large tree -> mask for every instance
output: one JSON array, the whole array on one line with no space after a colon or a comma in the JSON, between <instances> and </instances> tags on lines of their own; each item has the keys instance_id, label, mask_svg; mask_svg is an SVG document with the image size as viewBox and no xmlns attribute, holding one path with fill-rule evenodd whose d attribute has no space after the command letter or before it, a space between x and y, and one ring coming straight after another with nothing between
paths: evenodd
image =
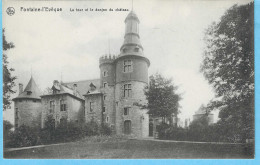
<instances>
[{"instance_id":1,"label":"large tree","mask_svg":"<svg viewBox=\"0 0 260 165\"><path fill-rule=\"evenodd\" d=\"M206 78L215 90L217 99L211 102L208 106L209 109L220 109L219 117L221 118L220 122L225 124L230 130L226 131L232 131L234 136L243 140L247 138L252 138L254 134L254 58L254 3L252 2L248 4L239 6L235 5L226 11L218 23L214 23L206 30L205 41L207 45L204 56L203 62L201 66L201 70Z\"/></svg>"},{"instance_id":2,"label":"large tree","mask_svg":"<svg viewBox=\"0 0 260 165\"><path fill-rule=\"evenodd\" d=\"M13 68L9 68L8 65L9 64L7 54L6 56L6 51L12 48L14 48L14 44L11 42L7 42L6 39L5 35L5 31L3 28L3 110L5 110L10 107L11 101L10 97L12 96L10 95L16 92L13 89L14 85L15 87L15 82L16 77L11 75L11 74L14 70Z\"/></svg>"},{"instance_id":3,"label":"large tree","mask_svg":"<svg viewBox=\"0 0 260 165\"><path fill-rule=\"evenodd\" d=\"M163 77L163 76L159 74L155 74L155 75L150 76L150 80L149 85L145 91L145 94L148 102L147 106L144 107L149 110L148 112L151 116L158 117L162 117L162 118L164 122L166 118L170 119L174 114L176 117L179 112L179 106L180 108L179 102L181 98L179 94L176 93L177 87L178 86L174 86L171 79L167 79Z\"/></svg>"}]
</instances>

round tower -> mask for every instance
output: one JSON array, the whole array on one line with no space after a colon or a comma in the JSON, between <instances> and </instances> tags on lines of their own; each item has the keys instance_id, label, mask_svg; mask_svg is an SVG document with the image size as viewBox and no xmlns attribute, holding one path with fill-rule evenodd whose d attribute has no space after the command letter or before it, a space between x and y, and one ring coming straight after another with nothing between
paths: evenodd
<instances>
[{"instance_id":1,"label":"round tower","mask_svg":"<svg viewBox=\"0 0 260 165\"><path fill-rule=\"evenodd\" d=\"M13 99L14 103L15 113L15 128L16 128L22 125L26 125L32 127L39 127L40 129L41 123L41 99L40 97L41 93L32 76L24 90L23 89L23 85L19 83L19 95L15 98Z\"/></svg>"},{"instance_id":2,"label":"round tower","mask_svg":"<svg viewBox=\"0 0 260 165\"><path fill-rule=\"evenodd\" d=\"M113 131L114 131L115 119L115 104L114 100L115 96L114 97L115 87L115 67L114 62L116 58L116 56L114 55L104 55L99 59L100 77L100 89L103 95L102 104L102 123L106 123L107 125L111 126Z\"/></svg>"},{"instance_id":3,"label":"round tower","mask_svg":"<svg viewBox=\"0 0 260 165\"><path fill-rule=\"evenodd\" d=\"M148 68L150 64L149 59L143 55L143 48L140 41L139 30L139 20L136 14L132 10L128 15L125 20L125 31L124 42L120 49L120 55L116 58L115 63L116 78L115 81L115 90L116 112L116 130L118 134L129 134L138 137L147 137L149 130L149 117L146 110L141 109L138 105L146 103L146 98L144 94L144 89L148 84Z\"/></svg>"}]
</instances>

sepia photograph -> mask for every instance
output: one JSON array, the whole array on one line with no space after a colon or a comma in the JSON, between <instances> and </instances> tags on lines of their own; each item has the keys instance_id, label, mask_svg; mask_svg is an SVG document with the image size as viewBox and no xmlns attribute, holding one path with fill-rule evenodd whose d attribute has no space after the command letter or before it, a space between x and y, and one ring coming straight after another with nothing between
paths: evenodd
<instances>
[{"instance_id":1,"label":"sepia photograph","mask_svg":"<svg viewBox=\"0 0 260 165\"><path fill-rule=\"evenodd\" d=\"M254 0L248 0L164 0L73 0L67 1L23 0L2 0L2 16L3 118L3 159L10 159L255 159L255 77L254 40Z\"/></svg>"}]
</instances>

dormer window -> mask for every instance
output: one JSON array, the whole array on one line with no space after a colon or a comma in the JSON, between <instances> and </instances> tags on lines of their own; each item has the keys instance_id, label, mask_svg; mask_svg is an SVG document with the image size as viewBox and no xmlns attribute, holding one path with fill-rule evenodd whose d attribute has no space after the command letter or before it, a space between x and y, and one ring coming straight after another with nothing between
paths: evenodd
<instances>
[{"instance_id":1,"label":"dormer window","mask_svg":"<svg viewBox=\"0 0 260 165\"><path fill-rule=\"evenodd\" d=\"M96 87L92 82L90 85L90 90L93 91L97 88Z\"/></svg>"},{"instance_id":2,"label":"dormer window","mask_svg":"<svg viewBox=\"0 0 260 165\"><path fill-rule=\"evenodd\" d=\"M27 95L31 95L32 93L32 91L27 91Z\"/></svg>"}]
</instances>

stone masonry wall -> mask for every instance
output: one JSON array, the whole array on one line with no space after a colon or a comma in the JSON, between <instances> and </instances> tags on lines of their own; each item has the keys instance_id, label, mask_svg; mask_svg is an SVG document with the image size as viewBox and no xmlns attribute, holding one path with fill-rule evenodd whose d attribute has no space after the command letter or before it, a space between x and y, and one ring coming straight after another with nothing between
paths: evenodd
<instances>
[{"instance_id":1,"label":"stone masonry wall","mask_svg":"<svg viewBox=\"0 0 260 165\"><path fill-rule=\"evenodd\" d=\"M57 126L59 123L61 118L65 118L69 121L82 122L84 118L82 114L84 114L84 109L83 105L84 105L83 101L76 99L68 95L49 95L51 96L46 96L42 97L42 121L41 119L42 127L43 128L48 115L53 115L53 116L55 120L55 125ZM66 105L67 106L66 111L60 111L60 101L63 100ZM55 108L53 113L50 112L50 101L54 101L55 103Z\"/></svg>"},{"instance_id":2,"label":"stone masonry wall","mask_svg":"<svg viewBox=\"0 0 260 165\"><path fill-rule=\"evenodd\" d=\"M90 122L92 120L96 121L99 124L103 123L102 122L102 95L100 94L94 94L92 95L86 95L85 98L85 114L86 122ZM94 107L93 111L90 111L90 103L91 101L94 105Z\"/></svg>"},{"instance_id":3,"label":"stone masonry wall","mask_svg":"<svg viewBox=\"0 0 260 165\"><path fill-rule=\"evenodd\" d=\"M124 123L127 119L131 121L131 135L137 137L148 137L149 133L149 115L147 114L147 110L141 109L138 105L137 107L136 103L140 104L144 104L147 102L144 93L144 87L148 84L134 81L130 81L126 83L128 83L132 85L132 96L129 98L124 98L123 93L123 86L125 83L116 84L115 96L117 97L115 98L116 104L116 130L117 134L123 134L124 132ZM128 107L130 108L129 113L129 115L124 115L124 107Z\"/></svg>"},{"instance_id":4,"label":"stone masonry wall","mask_svg":"<svg viewBox=\"0 0 260 165\"><path fill-rule=\"evenodd\" d=\"M18 127L24 124L25 125L32 127L40 127L41 115L41 102L40 100L24 99L22 100L16 100L14 104L15 109L15 125L19 126ZM19 112L16 112L17 111Z\"/></svg>"}]
</instances>

